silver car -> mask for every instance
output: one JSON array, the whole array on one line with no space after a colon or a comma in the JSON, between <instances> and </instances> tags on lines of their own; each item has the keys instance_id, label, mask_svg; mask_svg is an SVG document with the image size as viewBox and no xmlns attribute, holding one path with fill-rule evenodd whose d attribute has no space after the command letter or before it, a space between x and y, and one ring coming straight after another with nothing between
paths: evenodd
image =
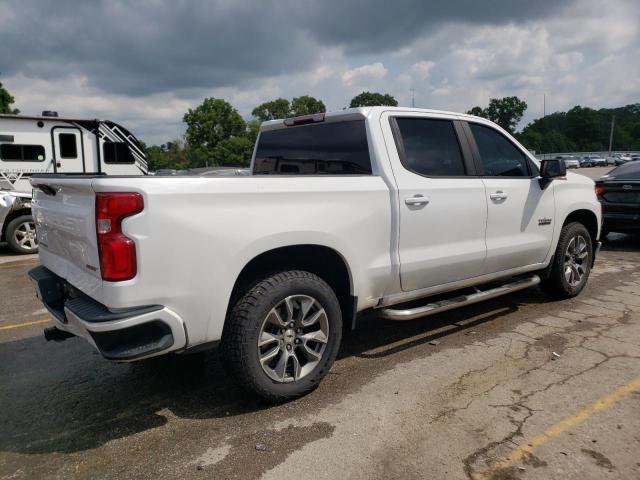
<instances>
[{"instance_id":1,"label":"silver car","mask_svg":"<svg viewBox=\"0 0 640 480\"><path fill-rule=\"evenodd\" d=\"M562 156L560 157L556 157L556 159L562 160L565 162L566 168L580 168L580 161L577 157L573 156Z\"/></svg>"}]
</instances>

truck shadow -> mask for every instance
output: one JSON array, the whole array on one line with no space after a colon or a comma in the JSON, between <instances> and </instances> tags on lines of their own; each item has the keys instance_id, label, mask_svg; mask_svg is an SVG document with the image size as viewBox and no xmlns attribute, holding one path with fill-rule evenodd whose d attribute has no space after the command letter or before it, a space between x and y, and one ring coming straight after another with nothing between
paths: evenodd
<instances>
[{"instance_id":1,"label":"truck shadow","mask_svg":"<svg viewBox=\"0 0 640 480\"><path fill-rule=\"evenodd\" d=\"M640 252L640 234L631 235L616 233L610 233L606 238L602 238L602 251L617 252L626 252L630 253L632 252L636 253Z\"/></svg>"},{"instance_id":2,"label":"truck shadow","mask_svg":"<svg viewBox=\"0 0 640 480\"><path fill-rule=\"evenodd\" d=\"M317 409L317 403L328 404L338 402L346 395L398 363L410 359L411 354L430 355L432 345L444 340L453 346L463 338L473 341L474 329L482 327L488 337L503 329L528 319L513 315L524 307L546 303L546 299L538 289L534 288L504 297L410 322L395 322L383 320L370 313L359 318L357 331L345 333L338 363L319 390L309 396L284 405L269 405L247 394L233 383L218 360L218 351L186 356L168 356L133 364L115 364L104 360L80 339L69 339L62 345L47 343L39 336L0 343L0 408L3 413L0 440L0 451L30 454L81 452L99 447L108 442L164 427L172 418L211 421L221 431L235 431L240 423L254 427L271 420L307 414L310 408ZM639 237L613 236L604 246L605 250L624 253L640 251Z\"/></svg>"},{"instance_id":3,"label":"truck shadow","mask_svg":"<svg viewBox=\"0 0 640 480\"><path fill-rule=\"evenodd\" d=\"M285 405L271 405L248 395L232 382L219 361L217 351L191 355L161 357L134 364L115 364L104 360L80 339L69 339L61 346L38 337L0 344L0 375L3 393L0 403L3 415L0 451L12 451L26 454L71 453L96 448L110 441L164 426L169 415L189 419L218 419L224 423L226 417L257 414L265 409L276 415L278 411L309 402L307 397ZM421 320L399 323L382 320L370 314L362 318L356 331L346 333L337 362L354 357L376 361L430 342L502 317L516 311L521 301L528 303L538 301L529 294L525 297L497 300ZM340 382L353 387L367 382L347 369L342 369ZM334 392L323 392L327 402L338 401L345 392L343 387ZM367 365L368 379L389 366ZM474 316L474 320L465 322L465 317Z\"/></svg>"}]
</instances>

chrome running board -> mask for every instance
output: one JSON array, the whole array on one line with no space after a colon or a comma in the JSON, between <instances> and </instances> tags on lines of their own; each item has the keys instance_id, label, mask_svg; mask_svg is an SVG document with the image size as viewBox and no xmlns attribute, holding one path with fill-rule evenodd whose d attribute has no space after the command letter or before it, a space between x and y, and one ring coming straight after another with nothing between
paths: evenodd
<instances>
[{"instance_id":1,"label":"chrome running board","mask_svg":"<svg viewBox=\"0 0 640 480\"><path fill-rule=\"evenodd\" d=\"M400 321L413 319L438 313L498 297L506 294L538 285L540 282L540 278L537 274L527 278L518 280L484 291L479 291L476 293L464 295L427 304L419 307L408 309L402 309L384 308L381 312L381 317L390 320Z\"/></svg>"}]
</instances>

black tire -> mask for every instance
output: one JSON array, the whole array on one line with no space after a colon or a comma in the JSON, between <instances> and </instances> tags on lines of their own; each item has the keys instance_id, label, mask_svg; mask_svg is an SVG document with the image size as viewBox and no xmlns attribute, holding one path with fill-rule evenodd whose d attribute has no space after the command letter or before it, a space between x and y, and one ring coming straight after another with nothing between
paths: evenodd
<instances>
[{"instance_id":1,"label":"black tire","mask_svg":"<svg viewBox=\"0 0 640 480\"><path fill-rule=\"evenodd\" d=\"M550 273L547 279L541 281L540 288L549 296L553 298L560 299L572 298L579 294L586 285L590 272L593 259L593 246L590 234L584 225L575 221L564 226L561 232L556 251L552 260L552 264ZM583 275L578 282L569 282L565 274L568 247L572 241L576 242L578 237L582 237L586 242L586 256L579 265L583 268ZM576 265L577 260L571 259Z\"/></svg>"},{"instance_id":2,"label":"black tire","mask_svg":"<svg viewBox=\"0 0 640 480\"><path fill-rule=\"evenodd\" d=\"M315 389L321 380L329 371L338 353L342 334L342 321L340 305L332 288L323 280L314 274L304 271L285 271L270 276L251 287L233 306L224 329L220 351L223 363L241 387L271 402L282 402L302 396ZM298 379L287 378L288 383L274 380L262 366L259 356L266 354L258 346L258 340L267 323L266 319L270 312L291 296L306 296L314 298L325 311L328 328L327 340L319 360L306 375ZM285 342L286 335L282 335L278 344L280 349L278 355L284 355ZM293 345L293 350L305 360L300 352L302 345L297 346ZM297 316L304 316L301 303ZM285 370L290 368L289 362L287 358ZM298 365L303 362L295 358Z\"/></svg>"},{"instance_id":3,"label":"black tire","mask_svg":"<svg viewBox=\"0 0 640 480\"><path fill-rule=\"evenodd\" d=\"M38 252L37 241L35 238L35 228L33 218L31 215L20 215L9 222L5 231L5 238L10 249L16 253L21 254L34 254ZM34 240L22 245L18 242L25 236L20 234L24 232L24 224L29 224L31 229L33 229ZM30 245L35 245L35 247L31 249Z\"/></svg>"}]
</instances>

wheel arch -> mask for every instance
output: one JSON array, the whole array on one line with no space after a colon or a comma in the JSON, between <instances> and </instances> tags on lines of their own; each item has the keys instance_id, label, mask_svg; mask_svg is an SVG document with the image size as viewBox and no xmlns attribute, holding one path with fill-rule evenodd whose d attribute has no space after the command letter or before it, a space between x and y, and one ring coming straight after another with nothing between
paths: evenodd
<instances>
[{"instance_id":1,"label":"wheel arch","mask_svg":"<svg viewBox=\"0 0 640 480\"><path fill-rule=\"evenodd\" d=\"M598 241L599 229L598 219L596 215L592 210L584 209L578 209L569 213L566 217L563 223L563 227L573 222L577 222L583 224L591 236L592 246L595 250Z\"/></svg>"},{"instance_id":2,"label":"wheel arch","mask_svg":"<svg viewBox=\"0 0 640 480\"><path fill-rule=\"evenodd\" d=\"M234 304L246 290L256 283L276 272L286 270L303 270L317 275L329 284L336 294L341 307L344 325L354 326L357 299L354 295L352 272L346 259L336 250L327 246L315 244L298 244L269 249L253 257L243 268L238 275L234 283L227 307L226 318Z\"/></svg>"}]
</instances>

